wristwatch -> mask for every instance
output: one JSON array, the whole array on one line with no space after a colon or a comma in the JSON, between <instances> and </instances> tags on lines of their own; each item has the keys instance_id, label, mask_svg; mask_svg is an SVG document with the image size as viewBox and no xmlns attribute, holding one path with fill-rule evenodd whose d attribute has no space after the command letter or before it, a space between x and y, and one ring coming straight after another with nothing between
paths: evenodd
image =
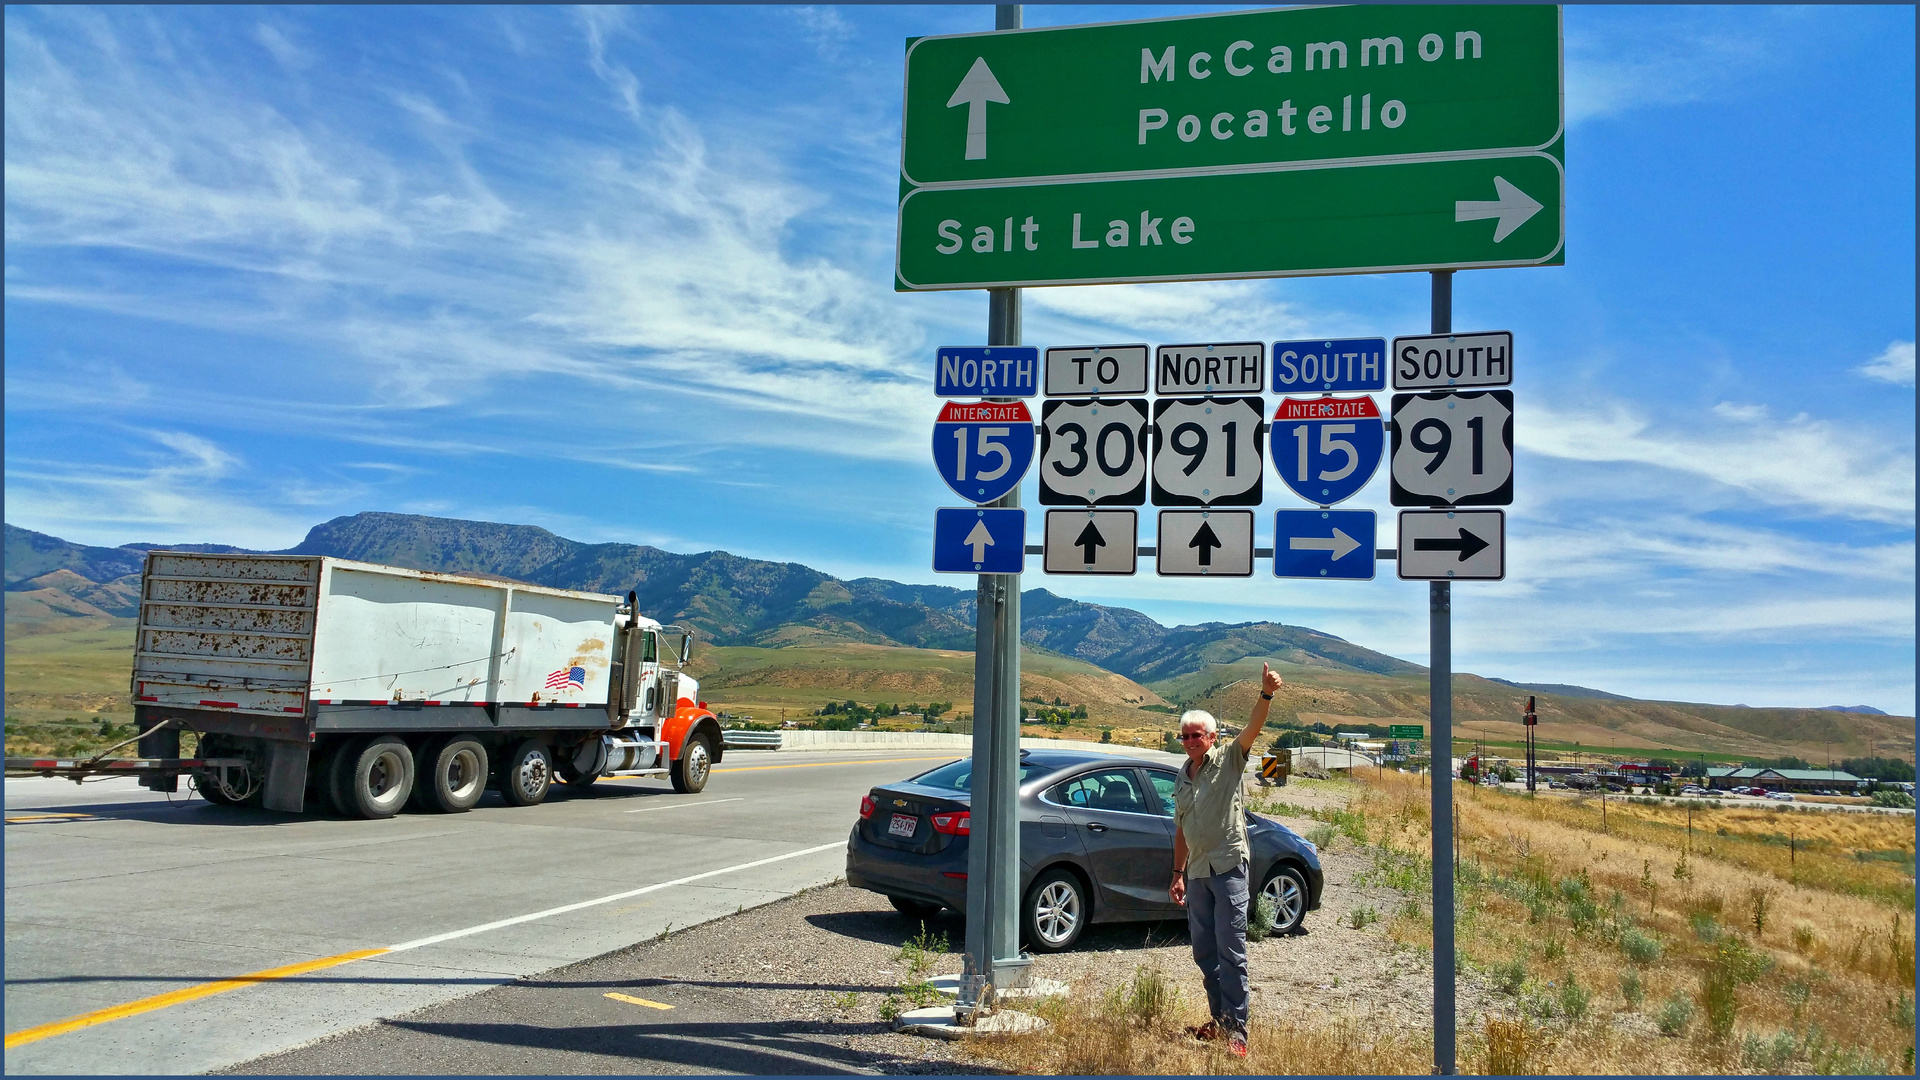
<instances>
[{"instance_id":1,"label":"wristwatch","mask_svg":"<svg viewBox=\"0 0 1920 1080\"><path fill-rule=\"evenodd\" d=\"M1261 692L1260 697L1264 700L1272 701L1274 696L1274 695L1266 692Z\"/></svg>"}]
</instances>

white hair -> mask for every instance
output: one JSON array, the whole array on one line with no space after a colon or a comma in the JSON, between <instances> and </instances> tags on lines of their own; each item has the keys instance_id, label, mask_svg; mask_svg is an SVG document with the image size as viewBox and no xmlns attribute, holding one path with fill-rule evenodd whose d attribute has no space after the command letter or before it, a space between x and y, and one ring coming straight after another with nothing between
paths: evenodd
<instances>
[{"instance_id":1,"label":"white hair","mask_svg":"<svg viewBox=\"0 0 1920 1080\"><path fill-rule=\"evenodd\" d=\"M1214 716L1205 710L1190 710L1183 713L1180 718L1179 725L1182 729L1189 724L1196 723L1202 725L1207 733L1214 734L1218 732L1218 722Z\"/></svg>"}]
</instances>

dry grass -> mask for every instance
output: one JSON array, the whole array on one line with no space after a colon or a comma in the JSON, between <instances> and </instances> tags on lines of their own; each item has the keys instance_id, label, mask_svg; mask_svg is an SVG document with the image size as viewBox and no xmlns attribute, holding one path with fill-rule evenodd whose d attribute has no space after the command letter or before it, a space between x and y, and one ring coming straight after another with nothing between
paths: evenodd
<instances>
[{"instance_id":1,"label":"dry grass","mask_svg":"<svg viewBox=\"0 0 1920 1080\"><path fill-rule=\"evenodd\" d=\"M1491 988L1503 1005L1459 1023L1459 1070L1487 1074L1721 1074L1914 1072L1913 818L1744 807L1695 811L1689 836L1685 809L1609 801L1603 826L1598 800L1540 798L1458 785L1457 937L1461 976ZM1250 1058L1243 1062L1180 1035L1181 1027L1205 1020L1201 1003L1168 1002L1140 985L1162 977L1143 970L1121 988L1084 987L1042 1008L1052 1026L1042 1033L974 1042L973 1052L1023 1072L1108 1074L1315 1073L1420 1073L1431 1068L1431 1034L1379 1016L1304 1012L1254 1018ZM1362 847L1374 864L1355 882L1403 894L1382 918L1388 938L1419 949L1431 949L1429 791L1422 777L1390 773L1275 792L1265 809L1319 820L1322 837ZM1150 1018L1128 1002L1159 1001Z\"/></svg>"},{"instance_id":2,"label":"dry grass","mask_svg":"<svg viewBox=\"0 0 1920 1080\"><path fill-rule=\"evenodd\" d=\"M1248 1059L1229 1057L1222 1043L1202 1043L1186 1036L1183 1029L1206 1020L1204 1004L1182 1001L1161 972L1142 968L1128 983L1108 989L1078 984L1069 996L1049 999L1036 1010L1050 1023L1046 1030L1032 1034L975 1039L967 1045L971 1056L1020 1072L1056 1075L1305 1075L1346 1074L1405 1075L1430 1073L1432 1057L1431 1033L1407 1029L1401 1022L1358 1015L1253 1018Z\"/></svg>"}]
</instances>

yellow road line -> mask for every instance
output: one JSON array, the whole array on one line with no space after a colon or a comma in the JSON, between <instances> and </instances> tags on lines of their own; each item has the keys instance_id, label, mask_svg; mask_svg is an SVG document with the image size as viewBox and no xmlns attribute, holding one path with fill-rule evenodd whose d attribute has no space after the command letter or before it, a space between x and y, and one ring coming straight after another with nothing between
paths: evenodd
<instances>
[{"instance_id":1,"label":"yellow road line","mask_svg":"<svg viewBox=\"0 0 1920 1080\"><path fill-rule=\"evenodd\" d=\"M65 1020L26 1029L6 1035L3 1046L8 1050L53 1036L199 999L263 982L295 976L387 953L390 949L376 948L345 953L185 988L85 1014Z\"/></svg>"},{"instance_id":2,"label":"yellow road line","mask_svg":"<svg viewBox=\"0 0 1920 1080\"><path fill-rule=\"evenodd\" d=\"M845 765L890 763L931 760L943 760L950 755L935 755L918 757L891 759L878 759L855 761L831 762L817 762L782 765L724 768L712 770L715 772L764 771L764 770Z\"/></svg>"},{"instance_id":3,"label":"yellow road line","mask_svg":"<svg viewBox=\"0 0 1920 1080\"><path fill-rule=\"evenodd\" d=\"M673 1006L619 993L610 992L603 995L608 998L636 1005L659 1010L671 1010Z\"/></svg>"},{"instance_id":4,"label":"yellow road line","mask_svg":"<svg viewBox=\"0 0 1920 1080\"><path fill-rule=\"evenodd\" d=\"M50 820L79 819L94 819L95 815L83 813L41 813L43 814L23 815L4 818L7 823L17 823Z\"/></svg>"}]
</instances>

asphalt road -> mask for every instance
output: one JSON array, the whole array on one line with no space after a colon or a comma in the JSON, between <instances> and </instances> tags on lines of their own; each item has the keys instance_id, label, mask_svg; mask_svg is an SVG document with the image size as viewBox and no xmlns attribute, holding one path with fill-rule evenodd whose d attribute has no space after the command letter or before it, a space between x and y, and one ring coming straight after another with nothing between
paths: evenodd
<instances>
[{"instance_id":1,"label":"asphalt road","mask_svg":"<svg viewBox=\"0 0 1920 1080\"><path fill-rule=\"evenodd\" d=\"M731 753L701 795L675 795L664 780L604 781L585 796L561 790L538 808L509 808L494 795L462 815L405 814L379 822L216 808L199 799L148 792L123 779L86 784L44 779L6 779L5 1068L8 1073L190 1073L215 1069L598 955L831 881L844 873L844 841L865 789L914 774L956 754L884 750L827 754Z\"/></svg>"}]
</instances>

